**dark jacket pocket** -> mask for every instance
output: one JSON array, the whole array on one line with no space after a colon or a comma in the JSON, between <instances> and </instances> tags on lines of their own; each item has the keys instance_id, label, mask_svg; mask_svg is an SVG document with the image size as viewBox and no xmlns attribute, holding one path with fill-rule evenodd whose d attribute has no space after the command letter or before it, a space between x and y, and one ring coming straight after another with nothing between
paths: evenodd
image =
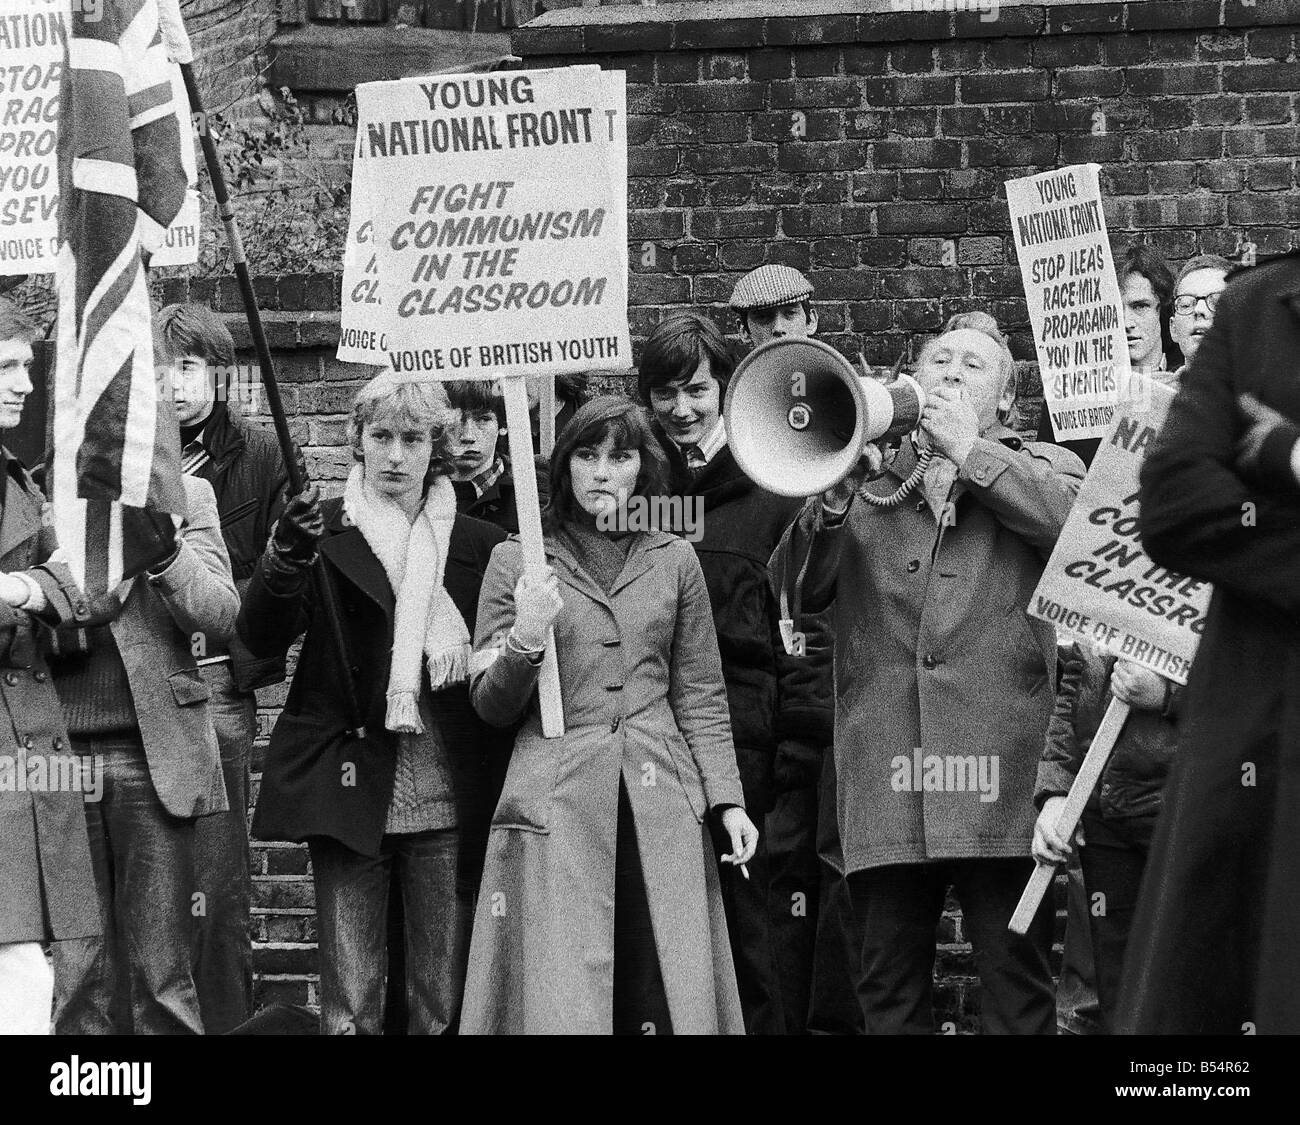
<instances>
[{"instance_id":1,"label":"dark jacket pocket","mask_svg":"<svg viewBox=\"0 0 1300 1125\"><path fill-rule=\"evenodd\" d=\"M168 680L176 703L181 706L193 705L210 699L211 691L198 669L181 669L169 675Z\"/></svg>"}]
</instances>

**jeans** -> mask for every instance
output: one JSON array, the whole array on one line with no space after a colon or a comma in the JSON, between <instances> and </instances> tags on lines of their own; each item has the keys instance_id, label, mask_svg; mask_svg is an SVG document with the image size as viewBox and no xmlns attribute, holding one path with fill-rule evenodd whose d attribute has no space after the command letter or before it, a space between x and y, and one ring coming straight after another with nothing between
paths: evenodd
<instances>
[{"instance_id":1,"label":"jeans","mask_svg":"<svg viewBox=\"0 0 1300 1125\"><path fill-rule=\"evenodd\" d=\"M1086 810L1083 819L1086 845L1079 850L1090 909L1088 913L1096 973L1096 989L1100 1004L1101 1021L1107 1033L1114 1033L1118 1011L1124 958L1139 899L1139 893L1149 854L1155 820L1152 816L1123 819L1105 819Z\"/></svg>"},{"instance_id":2,"label":"jeans","mask_svg":"<svg viewBox=\"0 0 1300 1125\"><path fill-rule=\"evenodd\" d=\"M410 1034L444 1034L456 1031L464 990L472 912L469 896L456 892L459 831L453 829L384 836L379 857L364 856L327 837L314 837L309 842L316 898L320 970L321 1034L381 1034L384 1017L390 885L396 879L403 895L409 1025Z\"/></svg>"},{"instance_id":3,"label":"jeans","mask_svg":"<svg viewBox=\"0 0 1300 1125\"><path fill-rule=\"evenodd\" d=\"M212 692L210 708L220 748L223 773L230 811L203 817L197 821L195 887L203 896L203 911L198 914L192 964L205 1031L209 1034L223 1034L252 1016L252 954L250 934L251 880L247 811L249 785L249 760L256 729L256 701L254 695L236 690L229 663L202 666L202 673Z\"/></svg>"},{"instance_id":4,"label":"jeans","mask_svg":"<svg viewBox=\"0 0 1300 1125\"><path fill-rule=\"evenodd\" d=\"M49 1035L51 1026L51 1011L54 980L40 942L0 943L0 1035Z\"/></svg>"},{"instance_id":5,"label":"jeans","mask_svg":"<svg viewBox=\"0 0 1300 1125\"><path fill-rule=\"evenodd\" d=\"M102 925L101 937L60 942L54 944L56 990L55 1027L57 1034L203 1034L190 963L195 820L171 816L163 807L150 778L144 747L138 736L73 741L74 754L97 756L103 763L103 793L100 802L85 804L91 855Z\"/></svg>"},{"instance_id":6,"label":"jeans","mask_svg":"<svg viewBox=\"0 0 1300 1125\"><path fill-rule=\"evenodd\" d=\"M933 1033L932 995L935 937L948 887L954 885L962 910L964 929L972 945L981 987L981 1023L984 1034L1055 1034L1055 1007L1049 963L1053 916L1050 900L1044 902L1024 937L1010 933L1008 924L1034 866L1031 859L970 859L888 866L854 872L848 878L853 910L864 936L857 989L867 1034Z\"/></svg>"},{"instance_id":7,"label":"jeans","mask_svg":"<svg viewBox=\"0 0 1300 1125\"><path fill-rule=\"evenodd\" d=\"M1058 1029L1064 1033L1078 1035L1103 1034L1102 1008L1099 1002L1097 977L1087 897L1080 862L1080 848L1072 850L1067 867L1067 915L1061 971L1056 1000ZM1048 901L1053 900L1049 887Z\"/></svg>"}]
</instances>

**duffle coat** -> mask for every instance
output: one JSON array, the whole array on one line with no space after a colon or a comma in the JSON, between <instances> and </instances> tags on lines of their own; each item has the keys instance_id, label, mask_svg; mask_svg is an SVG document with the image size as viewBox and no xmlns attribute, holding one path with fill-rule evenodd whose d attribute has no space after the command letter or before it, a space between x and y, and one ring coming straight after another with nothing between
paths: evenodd
<instances>
[{"instance_id":1,"label":"duffle coat","mask_svg":"<svg viewBox=\"0 0 1300 1125\"><path fill-rule=\"evenodd\" d=\"M475 648L496 650L497 658L471 682L474 707L487 722L504 726L526 711L492 823L473 934L461 1029L463 1033L611 1033L612 1027L615 859L619 777L630 798L652 926L674 1033L743 1033L743 1023L720 893L716 854L704 819L712 807L743 804L712 613L700 565L689 543L661 531L637 534L621 574L607 595L562 542L546 538L547 561L557 572L564 605L554 626L566 733L556 740L543 738L536 694L537 669L504 642L515 618L513 591L522 570L522 547L512 539L494 549L479 603Z\"/></svg>"}]
</instances>

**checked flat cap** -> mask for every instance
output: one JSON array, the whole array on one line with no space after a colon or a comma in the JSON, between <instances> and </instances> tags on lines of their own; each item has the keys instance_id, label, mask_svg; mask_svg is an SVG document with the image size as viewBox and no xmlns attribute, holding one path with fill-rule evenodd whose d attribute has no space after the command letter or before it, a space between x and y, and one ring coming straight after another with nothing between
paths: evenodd
<instances>
[{"instance_id":1,"label":"checked flat cap","mask_svg":"<svg viewBox=\"0 0 1300 1125\"><path fill-rule=\"evenodd\" d=\"M730 307L739 312L744 312L778 307L803 301L810 298L813 293L813 286L801 272L791 267L777 264L769 264L750 271L737 282L730 299Z\"/></svg>"}]
</instances>

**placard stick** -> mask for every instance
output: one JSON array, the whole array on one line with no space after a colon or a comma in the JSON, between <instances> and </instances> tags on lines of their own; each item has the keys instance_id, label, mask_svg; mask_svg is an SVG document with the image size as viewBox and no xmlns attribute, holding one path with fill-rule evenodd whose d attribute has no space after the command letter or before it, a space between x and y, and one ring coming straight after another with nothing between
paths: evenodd
<instances>
[{"instance_id":1,"label":"placard stick","mask_svg":"<svg viewBox=\"0 0 1300 1125\"><path fill-rule=\"evenodd\" d=\"M544 457L549 458L554 448L556 436L555 425L555 376L551 374L541 378L539 389L539 452Z\"/></svg>"},{"instance_id":2,"label":"placard stick","mask_svg":"<svg viewBox=\"0 0 1300 1125\"><path fill-rule=\"evenodd\" d=\"M1073 836L1085 806L1102 773L1130 711L1129 704L1112 699L1066 798L1057 822L1058 834L1068 840ZM1056 872L1056 865L1039 863L1030 878L1009 924L1009 929L1020 936L1026 933Z\"/></svg>"},{"instance_id":3,"label":"placard stick","mask_svg":"<svg viewBox=\"0 0 1300 1125\"><path fill-rule=\"evenodd\" d=\"M525 377L521 375L508 375L501 378L505 407L519 526L525 567L545 566L539 503L535 472ZM564 735L564 724L558 667L555 654L553 629L548 635L546 651L540 671L538 687L543 734L547 739Z\"/></svg>"}]
</instances>

